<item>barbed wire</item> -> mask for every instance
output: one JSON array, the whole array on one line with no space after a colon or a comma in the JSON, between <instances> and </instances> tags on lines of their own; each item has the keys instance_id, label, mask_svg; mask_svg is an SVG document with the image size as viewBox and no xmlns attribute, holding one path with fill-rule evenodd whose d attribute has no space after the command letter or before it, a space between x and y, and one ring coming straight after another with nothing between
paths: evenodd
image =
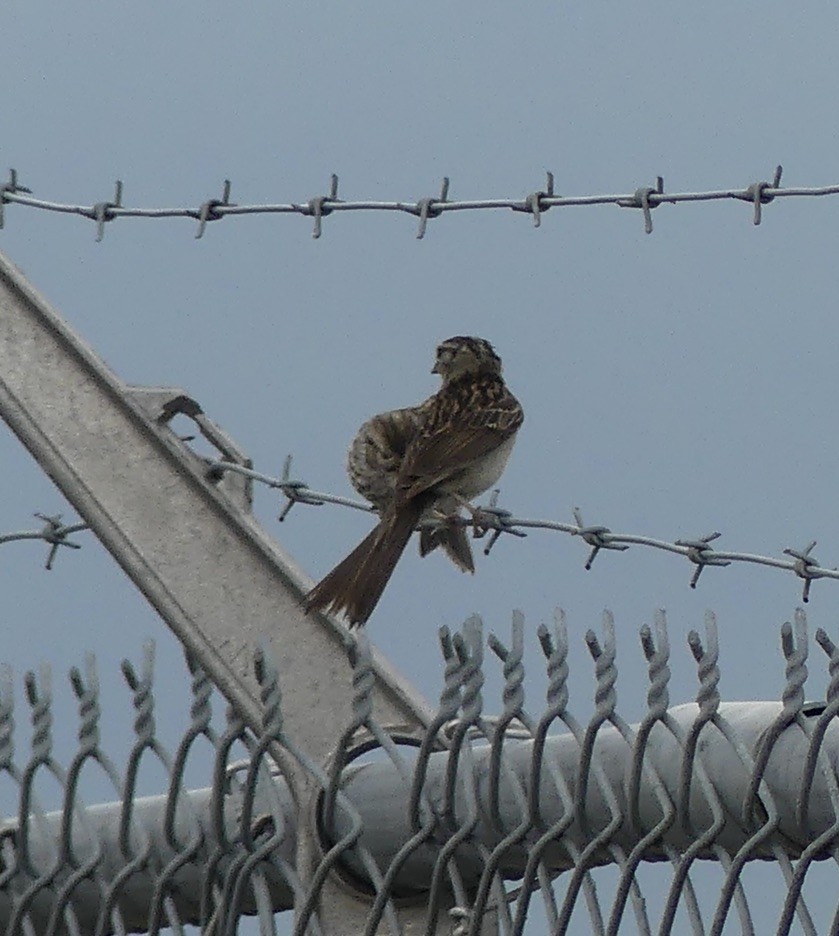
<instances>
[{"instance_id":1,"label":"barbed wire","mask_svg":"<svg viewBox=\"0 0 839 936\"><path fill-rule=\"evenodd\" d=\"M45 564L46 570L51 570L60 545L79 550L82 545L67 539L70 534L89 529L89 525L83 522L65 524L61 522L61 514L53 515L47 515L35 512L34 516L45 521L44 526L37 530L14 532L0 535L0 544L13 541L34 539L43 541L51 545Z\"/></svg>"},{"instance_id":2,"label":"barbed wire","mask_svg":"<svg viewBox=\"0 0 839 936\"><path fill-rule=\"evenodd\" d=\"M201 239L208 223L231 215L292 214L313 218L312 237L321 237L323 219L334 212L394 212L408 214L418 218L417 239L423 239L429 221L449 212L507 209L531 215L535 227L540 227L542 214L554 207L586 206L610 204L625 208L636 208L642 212L646 234L653 231L652 210L662 204L726 200L744 201L753 204L753 225L761 224L763 206L780 197L813 197L839 194L839 185L780 188L782 167L777 165L771 181L755 181L745 187L689 192L665 192L663 177L657 176L655 186L642 186L629 194L602 194L563 196L556 193L554 174L547 171L545 187L518 199L508 197L462 200L449 199L450 178L443 178L439 194L412 200L347 200L338 198L338 175L332 174L328 192L298 202L239 204L230 201L231 181L224 180L221 198L209 198L196 207L155 208L123 206L123 181L116 180L113 198L88 205L47 200L35 197L31 189L19 183L17 171L11 168L8 181L0 184L0 230L4 225L4 205L12 203L40 210L81 216L96 223L96 242L103 239L106 224L118 218L189 218L199 222L194 238Z\"/></svg>"},{"instance_id":3,"label":"barbed wire","mask_svg":"<svg viewBox=\"0 0 839 936\"><path fill-rule=\"evenodd\" d=\"M471 528L476 539L489 536L483 551L487 556L504 533L523 539L528 529L542 529L563 533L582 539L590 548L584 567L588 572L601 550L623 552L634 546L642 546L683 556L694 566L689 587L696 588L703 570L708 567L725 567L735 563L756 564L791 572L803 581L802 600L808 603L812 582L818 578L839 580L839 569L822 566L812 553L817 543L814 539L803 548L787 547L782 552L788 559L751 553L716 550L710 544L723 535L717 531L694 538L682 538L670 541L640 534L613 532L608 526L585 524L580 508L573 508L574 523L565 523L557 520L521 518L499 505L500 490L494 490L487 504L472 507L470 516L456 516L423 520L421 526L458 525ZM311 506L336 505L375 514L375 509L369 503L312 489L306 482L291 477L292 459L290 454L285 460L281 476L274 477L232 462L202 457L207 467L207 478L216 482L230 471L282 492L287 501L277 518L282 523L296 504ZM45 568L51 569L59 546L68 546L77 550L81 545L66 539L69 534L90 528L85 523L61 524L61 515L50 516L36 513L46 523L38 530L0 534L0 544L16 540L37 539L51 544Z\"/></svg>"}]
</instances>

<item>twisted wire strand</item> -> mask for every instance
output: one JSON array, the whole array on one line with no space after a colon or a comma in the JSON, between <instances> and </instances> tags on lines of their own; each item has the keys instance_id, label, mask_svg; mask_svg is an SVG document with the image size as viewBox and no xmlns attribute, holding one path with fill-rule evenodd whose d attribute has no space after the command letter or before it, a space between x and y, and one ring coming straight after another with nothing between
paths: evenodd
<instances>
[{"instance_id":1,"label":"twisted wire strand","mask_svg":"<svg viewBox=\"0 0 839 936\"><path fill-rule=\"evenodd\" d=\"M812 553L817 544L815 539L802 548L788 547L782 550L787 559L754 553L717 550L710 544L723 535L717 531L692 539L665 540L641 534L613 532L608 526L586 524L579 508L573 508L574 524L550 519L532 519L516 517L512 512L498 505L499 491L494 490L487 505L475 506L473 516L422 520L421 528L449 524L471 527L476 540L491 534L483 551L487 556L504 533L521 539L527 536L526 530L537 529L561 533L580 538L591 548L583 568L589 571L600 551L624 552L634 545L684 556L694 567L689 586L696 589L701 573L708 567L726 567L736 563L754 564L790 572L803 582L801 600L808 604L812 584L816 579L839 580L839 569L822 565ZM286 502L277 519L283 522L295 505L317 506L335 505L371 513L376 511L369 503L313 489L304 481L293 479L290 475L291 458L288 457L281 477L274 477L228 461L205 459L208 479L218 481L227 472L234 472L282 492ZM40 529L0 534L0 544L24 540L41 540L51 545L45 568L51 569L59 545L79 549L81 545L66 538L72 533L89 529L86 523L61 524L60 515L50 516L37 513L48 522Z\"/></svg>"},{"instance_id":2,"label":"twisted wire strand","mask_svg":"<svg viewBox=\"0 0 839 936\"><path fill-rule=\"evenodd\" d=\"M211 197L192 207L131 207L123 204L123 181L116 180L113 197L91 204L57 201L36 197L30 188L20 184L16 170L10 169L8 181L0 184L0 230L4 225L4 206L10 204L41 211L79 216L95 223L97 243L103 239L106 225L116 219L135 218L155 219L186 218L197 222L195 239L203 237L208 224L228 216L277 215L297 215L312 219L312 237L316 239L322 235L324 218L336 212L361 212L406 214L417 219L416 239L425 237L429 221L440 218L443 214L468 211L494 211L505 209L529 215L535 228L540 227L543 214L552 208L606 205L637 209L641 212L646 234L653 232L652 211L663 203L674 205L688 202L741 201L751 204L753 225L760 225L764 207L777 198L823 197L839 194L839 184L781 188L782 168L779 164L775 169L771 181L757 180L745 186L701 191L665 192L663 177L657 176L654 185L642 185L630 193L617 194L561 195L556 192L554 174L547 171L545 187L522 197L495 197L459 200L449 198L450 178L444 177L438 194L408 200L344 199L338 198L338 175L332 174L327 194L319 194L299 201L238 204L230 200L232 186L229 178L223 182L221 197Z\"/></svg>"}]
</instances>

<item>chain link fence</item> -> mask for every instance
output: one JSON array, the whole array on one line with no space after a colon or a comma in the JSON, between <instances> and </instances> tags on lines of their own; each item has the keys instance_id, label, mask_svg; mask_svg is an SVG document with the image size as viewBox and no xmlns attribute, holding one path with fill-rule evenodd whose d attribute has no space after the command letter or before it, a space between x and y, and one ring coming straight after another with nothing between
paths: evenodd
<instances>
[{"instance_id":1,"label":"chain link fence","mask_svg":"<svg viewBox=\"0 0 839 936\"><path fill-rule=\"evenodd\" d=\"M32 740L25 756L16 742L13 675L6 667L0 680L0 790L15 794L0 801L7 816L0 825L0 920L6 935L154 932L196 924L206 933L233 934L244 916L256 917L260 933L275 934L283 911L291 915L281 931L302 935L340 933L322 917L325 886L335 880L367 906L365 934L403 933L403 907L422 905L428 933L478 934L491 914L500 933L563 932L722 933L728 922L746 932L777 932L836 932L839 921L835 887L807 896L804 887L818 864L835 866L839 852L839 728L839 649L822 630L815 635L831 676L825 704L804 704L809 641L802 611L780 631L787 676L780 703L721 701L717 626L709 612L704 633L687 636L699 679L695 703L670 707L669 635L663 613L639 634L649 676L646 715L632 726L616 710L617 659L613 619L604 614L601 632L584 635L596 678L593 712L584 722L569 707L568 635L563 614L536 632L544 660L545 703L538 714L525 709L524 618L516 613L506 643L472 617L459 632L439 631L444 670L437 712L417 746L408 747L373 716L371 651L363 632L348 653L355 694L338 747L328 764L317 764L306 752L305 739L288 737L283 724L282 675L260 650L252 661L261 697L262 731L251 732L232 709L213 718L214 686L199 665L187 658L191 691L189 719L175 750L167 750L155 729L154 646L146 645L140 665L122 664L125 682L135 710L134 735L125 765L118 767L102 747L99 686L93 656L68 675L78 703L78 746L68 765L54 756L54 701L49 667L23 677ZM484 712L485 645L503 669L500 715ZM113 801L85 807L80 774L95 765L113 789ZM138 777L148 758L162 767L169 785L156 796L139 797ZM748 869L759 859L771 861L779 880L770 895L762 885L750 891ZM45 775L57 783L64 800L57 812L43 809L34 791ZM302 774L318 789L314 821L294 796L294 778ZM711 860L721 875L717 891L696 884L696 871ZM207 785L187 790L184 769L199 758ZM313 860L301 862L301 842L309 834L317 843ZM658 862L654 887L643 881L647 862Z\"/></svg>"}]
</instances>

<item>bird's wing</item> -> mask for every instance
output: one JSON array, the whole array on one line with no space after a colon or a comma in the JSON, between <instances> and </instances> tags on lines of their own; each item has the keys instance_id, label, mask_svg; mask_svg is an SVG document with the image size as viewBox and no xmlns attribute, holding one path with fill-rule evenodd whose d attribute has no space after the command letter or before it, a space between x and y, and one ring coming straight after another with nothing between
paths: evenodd
<instances>
[{"instance_id":1,"label":"bird's wing","mask_svg":"<svg viewBox=\"0 0 839 936\"><path fill-rule=\"evenodd\" d=\"M361 426L350 447L350 457L367 471L378 474L397 473L408 446L416 434L421 423L420 409L415 407L385 412L372 417Z\"/></svg>"},{"instance_id":2,"label":"bird's wing","mask_svg":"<svg viewBox=\"0 0 839 936\"><path fill-rule=\"evenodd\" d=\"M394 469L398 467L398 463L404 456L410 442L415 437L422 420L422 406L412 407L395 410L377 415L370 421L376 427L378 448L393 460Z\"/></svg>"},{"instance_id":3,"label":"bird's wing","mask_svg":"<svg viewBox=\"0 0 839 936\"><path fill-rule=\"evenodd\" d=\"M406 450L422 424L425 414L422 405L390 411L372 417L361 426L351 444L347 454L347 471L353 487L373 504L380 514L385 510L393 498L398 475Z\"/></svg>"},{"instance_id":4,"label":"bird's wing","mask_svg":"<svg viewBox=\"0 0 839 936\"><path fill-rule=\"evenodd\" d=\"M397 483L397 487L403 497L410 499L458 474L477 460L491 452L516 433L523 420L522 408L515 398L505 387L503 392L493 394L491 398L471 401L465 406L462 398L441 396L418 434L406 452Z\"/></svg>"}]
</instances>

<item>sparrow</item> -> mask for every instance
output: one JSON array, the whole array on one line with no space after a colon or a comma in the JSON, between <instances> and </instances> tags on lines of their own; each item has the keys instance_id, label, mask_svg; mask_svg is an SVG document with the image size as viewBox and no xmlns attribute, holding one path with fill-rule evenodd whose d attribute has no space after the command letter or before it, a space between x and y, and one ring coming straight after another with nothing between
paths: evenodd
<instances>
[{"instance_id":1,"label":"sparrow","mask_svg":"<svg viewBox=\"0 0 839 936\"><path fill-rule=\"evenodd\" d=\"M373 416L362 425L351 444L347 459L347 471L353 488L370 502L381 517L394 499L399 471L409 444L416 435L434 398L434 396L419 405L390 411ZM459 514L461 503L451 495L441 495L425 512L421 520L419 543L420 555L424 556L440 546L461 571L474 573L474 561L464 526L453 524L422 525L422 521L428 519L443 521Z\"/></svg>"},{"instance_id":2,"label":"sparrow","mask_svg":"<svg viewBox=\"0 0 839 936\"><path fill-rule=\"evenodd\" d=\"M366 484L382 507L381 519L373 531L306 596L307 608L345 614L351 627L363 625L369 619L406 545L421 519L437 504L463 504L493 486L502 475L523 419L522 407L504 383L501 360L489 342L478 337L456 336L439 344L433 371L443 380L439 391L418 407L393 411L366 432L383 436L397 463L390 492L387 471ZM441 544L452 555L443 540L426 537L428 551ZM404 441L404 454L398 454Z\"/></svg>"}]
</instances>

